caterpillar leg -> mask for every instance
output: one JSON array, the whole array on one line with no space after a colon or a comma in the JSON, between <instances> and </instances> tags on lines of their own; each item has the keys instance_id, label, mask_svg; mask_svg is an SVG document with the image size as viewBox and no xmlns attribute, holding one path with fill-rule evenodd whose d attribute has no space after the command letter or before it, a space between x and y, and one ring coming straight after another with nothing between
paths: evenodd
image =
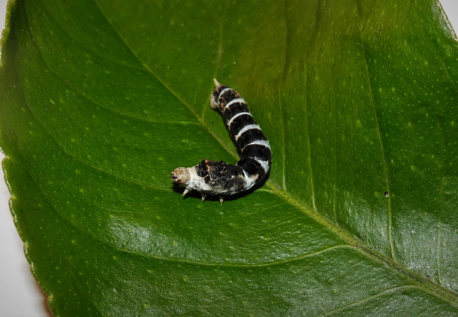
<instances>
[{"instance_id":1,"label":"caterpillar leg","mask_svg":"<svg viewBox=\"0 0 458 317\"><path fill-rule=\"evenodd\" d=\"M224 196L219 196L220 204L222 205L224 201Z\"/></svg>"},{"instance_id":2,"label":"caterpillar leg","mask_svg":"<svg viewBox=\"0 0 458 317\"><path fill-rule=\"evenodd\" d=\"M185 189L182 195L183 197L189 192L191 191L187 189Z\"/></svg>"},{"instance_id":3,"label":"caterpillar leg","mask_svg":"<svg viewBox=\"0 0 458 317\"><path fill-rule=\"evenodd\" d=\"M201 201L204 202L206 197L205 193L204 195L203 193L202 196Z\"/></svg>"}]
</instances>

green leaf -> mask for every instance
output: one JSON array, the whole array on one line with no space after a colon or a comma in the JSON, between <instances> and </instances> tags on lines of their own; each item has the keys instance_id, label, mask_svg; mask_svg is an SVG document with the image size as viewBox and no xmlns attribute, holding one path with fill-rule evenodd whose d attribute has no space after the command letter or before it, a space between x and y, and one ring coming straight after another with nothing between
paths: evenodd
<instances>
[{"instance_id":1,"label":"green leaf","mask_svg":"<svg viewBox=\"0 0 458 317\"><path fill-rule=\"evenodd\" d=\"M458 174L457 163L458 111L458 50L456 38L437 0L299 1L154 1L86 0L82 1L10 0L7 28L2 38L2 67L0 71L0 145L7 156L3 163L7 181L12 192L11 209L36 278L49 297L49 304L55 316L224 315L387 315L458 315ZM273 147L273 164L269 180L261 189L221 204L215 199L202 203L195 196L184 199L170 185L170 171L179 166L192 166L206 158L236 163L237 154L219 115L208 107L213 77L241 92Z\"/></svg>"}]
</instances>

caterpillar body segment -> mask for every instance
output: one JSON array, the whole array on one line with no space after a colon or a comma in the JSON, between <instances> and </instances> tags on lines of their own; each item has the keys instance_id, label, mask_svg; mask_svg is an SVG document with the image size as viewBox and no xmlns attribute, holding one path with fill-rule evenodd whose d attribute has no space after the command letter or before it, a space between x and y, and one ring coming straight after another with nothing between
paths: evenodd
<instances>
[{"instance_id":1,"label":"caterpillar body segment","mask_svg":"<svg viewBox=\"0 0 458 317\"><path fill-rule=\"evenodd\" d=\"M231 137L240 155L240 159L236 165L229 164L223 161L203 160L195 166L187 168L183 167L176 168L172 173L171 177L172 181L181 186L185 187L184 195L193 190L201 192L203 202L208 194L219 196L221 205L225 196L236 194L247 190L264 181L270 169L271 163L271 148L259 125L253 118L245 101L236 91L229 87L222 85L215 79L215 87L210 98L210 106L221 114Z\"/></svg>"}]
</instances>

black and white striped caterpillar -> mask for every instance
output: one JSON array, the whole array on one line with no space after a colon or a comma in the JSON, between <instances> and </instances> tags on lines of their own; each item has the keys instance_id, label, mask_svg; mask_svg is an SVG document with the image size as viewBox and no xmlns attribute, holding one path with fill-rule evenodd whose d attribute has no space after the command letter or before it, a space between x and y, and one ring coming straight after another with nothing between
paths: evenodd
<instances>
[{"instance_id":1,"label":"black and white striped caterpillar","mask_svg":"<svg viewBox=\"0 0 458 317\"><path fill-rule=\"evenodd\" d=\"M176 168L172 173L171 180L175 183L185 187L183 196L194 189L202 194L202 202L207 195L219 195L221 205L225 196L236 194L245 191L262 182L268 174L271 164L271 147L260 127L253 118L244 99L235 91L227 86L222 85L214 78L216 88L212 92L210 106L220 112L225 122L231 138L235 144L240 155L240 159L235 166L222 161L203 160L195 166L187 168L183 167Z\"/></svg>"}]
</instances>

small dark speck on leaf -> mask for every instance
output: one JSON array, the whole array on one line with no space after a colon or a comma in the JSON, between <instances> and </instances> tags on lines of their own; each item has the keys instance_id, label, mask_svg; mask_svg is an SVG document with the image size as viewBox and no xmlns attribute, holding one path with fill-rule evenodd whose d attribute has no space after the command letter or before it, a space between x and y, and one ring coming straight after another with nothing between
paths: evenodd
<instances>
[{"instance_id":1,"label":"small dark speck on leaf","mask_svg":"<svg viewBox=\"0 0 458 317\"><path fill-rule=\"evenodd\" d=\"M384 194L385 197L388 197L389 196L389 192L387 191L385 191Z\"/></svg>"}]
</instances>

